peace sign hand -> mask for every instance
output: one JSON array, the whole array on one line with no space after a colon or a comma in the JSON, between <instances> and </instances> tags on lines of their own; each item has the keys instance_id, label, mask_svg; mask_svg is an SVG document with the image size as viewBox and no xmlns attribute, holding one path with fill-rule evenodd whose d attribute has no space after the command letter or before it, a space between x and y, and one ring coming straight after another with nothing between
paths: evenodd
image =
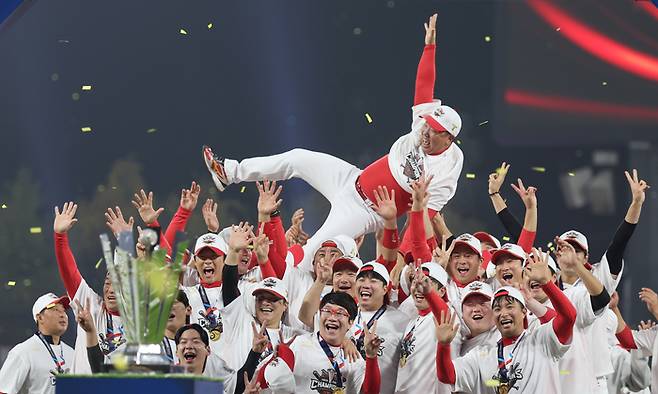
<instances>
[{"instance_id":1,"label":"peace sign hand","mask_svg":"<svg viewBox=\"0 0 658 394\"><path fill-rule=\"evenodd\" d=\"M452 242L448 248L447 245L447 241L449 237L447 236L443 236L443 241L441 245L436 248L433 252L433 261L437 263L442 266L446 271L447 269L448 263L452 252L454 248L455 242Z\"/></svg>"},{"instance_id":2,"label":"peace sign hand","mask_svg":"<svg viewBox=\"0 0 658 394\"><path fill-rule=\"evenodd\" d=\"M267 320L263 320L260 330L257 327L256 323L252 321L251 323L253 334L252 347L252 351L259 354L263 353L267 347L268 344L270 343L269 338L266 333L267 324Z\"/></svg>"},{"instance_id":3,"label":"peace sign hand","mask_svg":"<svg viewBox=\"0 0 658 394\"><path fill-rule=\"evenodd\" d=\"M379 352L380 346L383 342L383 339L379 337L376 333L377 322L376 320L370 329L369 329L367 324L364 325L364 348L367 358L376 358Z\"/></svg>"}]
</instances>

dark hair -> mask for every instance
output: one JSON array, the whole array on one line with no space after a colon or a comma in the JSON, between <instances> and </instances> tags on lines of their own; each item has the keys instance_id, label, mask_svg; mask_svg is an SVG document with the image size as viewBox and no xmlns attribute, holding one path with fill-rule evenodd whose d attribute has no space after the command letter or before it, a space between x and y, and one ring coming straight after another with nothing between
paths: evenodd
<instances>
[{"instance_id":1,"label":"dark hair","mask_svg":"<svg viewBox=\"0 0 658 394\"><path fill-rule=\"evenodd\" d=\"M499 296L494 298L494 300L492 304L492 308L497 306L502 302L499 300L503 300L503 299L509 303L513 303L515 302L522 306L520 307L526 309L520 301L513 297L508 295L503 295L505 296Z\"/></svg>"},{"instance_id":2,"label":"dark hair","mask_svg":"<svg viewBox=\"0 0 658 394\"><path fill-rule=\"evenodd\" d=\"M380 274L375 271L371 269L371 270L360 271L357 276L356 278L358 279L361 277L369 277L373 279L376 279L382 282L386 289L387 285L385 278L383 278Z\"/></svg>"},{"instance_id":3,"label":"dark hair","mask_svg":"<svg viewBox=\"0 0 658 394\"><path fill-rule=\"evenodd\" d=\"M198 332L202 340L206 346L209 346L209 338L207 332L198 324L195 323L191 324L187 324L183 326L178 329L175 335L175 342L178 346L181 337L184 332L190 330L190 329L194 330Z\"/></svg>"},{"instance_id":4,"label":"dark hair","mask_svg":"<svg viewBox=\"0 0 658 394\"><path fill-rule=\"evenodd\" d=\"M190 306L189 300L186 294L183 290L179 290L176 299L177 301L182 303L186 307Z\"/></svg>"},{"instance_id":5,"label":"dark hair","mask_svg":"<svg viewBox=\"0 0 658 394\"><path fill-rule=\"evenodd\" d=\"M321 301L320 305L320 309L324 307L327 304L331 304L339 306L345 308L348 312L350 316L350 320L353 321L356 317L358 312L358 308L356 303L354 299L348 293L338 292L332 291L324 296Z\"/></svg>"}]
</instances>

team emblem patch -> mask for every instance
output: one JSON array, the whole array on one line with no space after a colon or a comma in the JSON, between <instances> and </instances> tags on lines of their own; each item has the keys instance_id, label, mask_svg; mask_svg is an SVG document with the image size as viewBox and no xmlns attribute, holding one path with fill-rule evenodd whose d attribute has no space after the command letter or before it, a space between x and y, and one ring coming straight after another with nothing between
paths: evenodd
<instances>
[{"instance_id":1,"label":"team emblem patch","mask_svg":"<svg viewBox=\"0 0 658 394\"><path fill-rule=\"evenodd\" d=\"M323 369L319 371L313 371L313 376L310 383L310 389L319 393L325 394L334 393L344 393L344 389L342 387L344 387L346 382L346 377L342 376L342 385L339 389L338 384L336 371L333 369Z\"/></svg>"}]
</instances>

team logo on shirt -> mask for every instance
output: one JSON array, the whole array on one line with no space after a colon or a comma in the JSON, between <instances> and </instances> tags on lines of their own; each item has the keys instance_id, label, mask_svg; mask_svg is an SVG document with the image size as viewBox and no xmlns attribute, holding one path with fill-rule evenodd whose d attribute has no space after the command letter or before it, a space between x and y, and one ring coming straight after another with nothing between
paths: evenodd
<instances>
[{"instance_id":1,"label":"team logo on shirt","mask_svg":"<svg viewBox=\"0 0 658 394\"><path fill-rule=\"evenodd\" d=\"M105 335L104 333L98 333L99 339L99 346L104 355L107 355L113 352L118 347L126 342L126 340L123 336L122 330L119 332Z\"/></svg>"},{"instance_id":2,"label":"team logo on shirt","mask_svg":"<svg viewBox=\"0 0 658 394\"><path fill-rule=\"evenodd\" d=\"M498 381L501 383L496 388L496 394L506 394L512 390L519 390L519 387L516 385L518 381L523 379L523 375L522 368L519 368L520 362L513 363L507 374L508 378L507 382L504 381L498 373L492 377L493 379Z\"/></svg>"},{"instance_id":3,"label":"team logo on shirt","mask_svg":"<svg viewBox=\"0 0 658 394\"><path fill-rule=\"evenodd\" d=\"M400 166L404 167L403 168L403 173L408 179L408 183L411 184L411 182L418 180L424 172L424 168L423 159L417 152L412 151L407 154L405 158L405 164Z\"/></svg>"},{"instance_id":4,"label":"team logo on shirt","mask_svg":"<svg viewBox=\"0 0 658 394\"><path fill-rule=\"evenodd\" d=\"M223 324L221 316L219 313L215 314L217 308L212 307L205 311L198 311L199 315L198 322L209 334L210 339L213 341L218 341L220 338L223 331Z\"/></svg>"},{"instance_id":5,"label":"team logo on shirt","mask_svg":"<svg viewBox=\"0 0 658 394\"><path fill-rule=\"evenodd\" d=\"M319 371L313 371L313 376L310 383L310 389L322 394L332 394L340 391L338 384L336 372L334 369L323 369ZM342 378L342 387L345 387L346 379L343 375Z\"/></svg>"},{"instance_id":6,"label":"team logo on shirt","mask_svg":"<svg viewBox=\"0 0 658 394\"><path fill-rule=\"evenodd\" d=\"M399 364L399 367L402 368L406 365L408 357L412 354L415 349L415 337L413 334L413 330L404 337L400 345L401 349Z\"/></svg>"}]
</instances>

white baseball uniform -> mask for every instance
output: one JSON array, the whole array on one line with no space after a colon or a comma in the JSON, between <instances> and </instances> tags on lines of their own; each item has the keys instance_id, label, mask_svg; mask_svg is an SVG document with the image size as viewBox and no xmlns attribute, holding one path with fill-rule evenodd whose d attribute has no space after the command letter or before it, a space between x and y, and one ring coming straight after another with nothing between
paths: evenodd
<instances>
[{"instance_id":1,"label":"white baseball uniform","mask_svg":"<svg viewBox=\"0 0 658 394\"><path fill-rule=\"evenodd\" d=\"M223 312L224 304L222 296L222 286L214 287L205 287L200 284L195 286L180 288L186 293L192 311L190 317L190 323L197 323L207 331L209 336L211 351L219 353L221 349L219 345L219 341L224 329L223 326ZM204 306L204 297L208 306Z\"/></svg>"},{"instance_id":2,"label":"white baseball uniform","mask_svg":"<svg viewBox=\"0 0 658 394\"><path fill-rule=\"evenodd\" d=\"M651 372L652 376L651 381L651 387L655 388L658 387L658 326L655 326L650 329L637 331L636 330L632 330L633 339L636 345L638 350L640 350L644 356L652 356L651 367Z\"/></svg>"},{"instance_id":3,"label":"white baseball uniform","mask_svg":"<svg viewBox=\"0 0 658 394\"><path fill-rule=\"evenodd\" d=\"M615 372L607 377L608 393L613 394L627 392L631 392L645 394L651 393L648 388L651 383L651 370L649 366L649 357L643 356L641 351L635 349L628 351L616 345L611 347L612 360L613 366Z\"/></svg>"}]
</instances>

